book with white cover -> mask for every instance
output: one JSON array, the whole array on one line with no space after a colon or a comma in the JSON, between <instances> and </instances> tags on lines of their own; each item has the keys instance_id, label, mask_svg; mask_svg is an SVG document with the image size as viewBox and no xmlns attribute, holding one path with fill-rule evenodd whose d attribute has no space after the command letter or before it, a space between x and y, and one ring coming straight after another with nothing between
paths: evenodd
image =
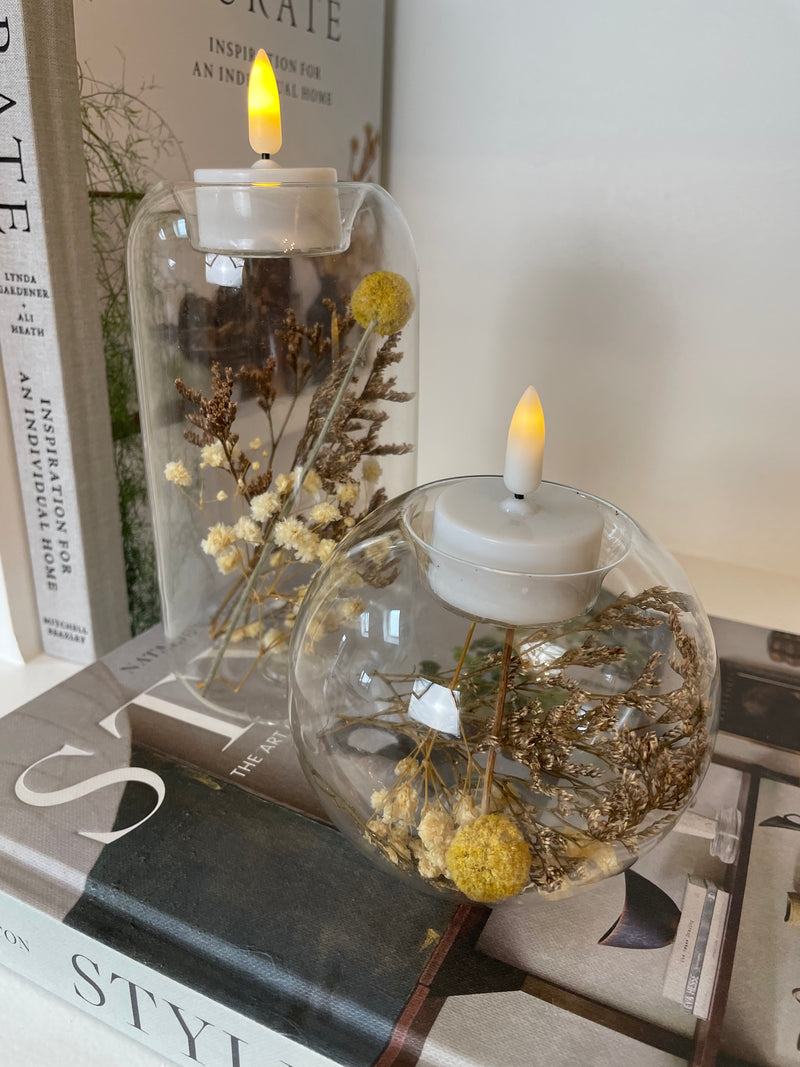
<instances>
[{"instance_id":1,"label":"book with white cover","mask_svg":"<svg viewBox=\"0 0 800 1067\"><path fill-rule=\"evenodd\" d=\"M721 889L717 889L715 897L714 908L701 972L695 995L693 1014L701 1019L708 1019L718 970L730 899L730 894Z\"/></svg>"},{"instance_id":2,"label":"book with white cover","mask_svg":"<svg viewBox=\"0 0 800 1067\"><path fill-rule=\"evenodd\" d=\"M705 961L711 925L714 912L717 894L717 888L713 883L706 881L704 887L704 895L702 908L697 927L697 931L682 1001L683 1008L690 1011L694 1010L697 990Z\"/></svg>"},{"instance_id":3,"label":"book with white cover","mask_svg":"<svg viewBox=\"0 0 800 1067\"><path fill-rule=\"evenodd\" d=\"M83 158L71 5L60 0L8 0L0 24L0 344L44 651L88 663L129 637L128 611L98 302L95 293L87 188Z\"/></svg>"},{"instance_id":4,"label":"book with white cover","mask_svg":"<svg viewBox=\"0 0 800 1067\"><path fill-rule=\"evenodd\" d=\"M686 881L679 922L664 980L663 991L664 996L679 1003L683 1002L686 986L692 963L706 896L706 885L699 880L689 876Z\"/></svg>"}]
</instances>

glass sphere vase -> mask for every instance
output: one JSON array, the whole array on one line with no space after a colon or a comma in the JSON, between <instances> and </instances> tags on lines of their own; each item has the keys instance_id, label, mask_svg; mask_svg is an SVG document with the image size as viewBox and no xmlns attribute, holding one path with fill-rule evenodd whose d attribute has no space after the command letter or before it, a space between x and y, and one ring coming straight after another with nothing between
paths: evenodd
<instances>
[{"instance_id":1,"label":"glass sphere vase","mask_svg":"<svg viewBox=\"0 0 800 1067\"><path fill-rule=\"evenodd\" d=\"M511 573L462 559L438 545L433 521L441 495L459 479L421 487L384 505L349 534L313 581L297 619L290 652L291 727L302 764L333 822L365 853L428 888L491 904L529 890L554 898L624 870L668 832L694 795L709 762L717 714L717 661L709 622L679 565L635 521L606 501L544 482L556 496L579 497L600 516L602 531L597 566L577 574Z\"/></svg>"},{"instance_id":2,"label":"glass sphere vase","mask_svg":"<svg viewBox=\"0 0 800 1067\"><path fill-rule=\"evenodd\" d=\"M285 721L288 641L303 589L348 529L383 500L414 485L416 457L417 323L415 254L409 230L397 205L379 185L332 181L282 182L280 170L234 173L235 182L199 181L156 186L144 199L129 234L128 259L139 406L154 531L163 622L173 670L199 700L238 717Z\"/></svg>"}]
</instances>

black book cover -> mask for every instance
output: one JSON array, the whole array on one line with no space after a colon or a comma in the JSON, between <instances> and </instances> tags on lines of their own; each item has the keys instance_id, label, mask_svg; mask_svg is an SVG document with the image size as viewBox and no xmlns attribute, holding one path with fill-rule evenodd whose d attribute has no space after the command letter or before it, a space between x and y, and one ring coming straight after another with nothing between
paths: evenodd
<instances>
[{"instance_id":1,"label":"black book cover","mask_svg":"<svg viewBox=\"0 0 800 1067\"><path fill-rule=\"evenodd\" d=\"M123 843L105 847L91 870L83 894L65 918L65 923L215 999L256 1021L353 1067L372 1065L389 1043L394 1025L456 909L452 902L425 894L381 871L344 842L334 828L136 747L131 762L161 775L167 794L158 812ZM141 786L130 785L123 795L115 826L128 826L142 816Z\"/></svg>"}]
</instances>

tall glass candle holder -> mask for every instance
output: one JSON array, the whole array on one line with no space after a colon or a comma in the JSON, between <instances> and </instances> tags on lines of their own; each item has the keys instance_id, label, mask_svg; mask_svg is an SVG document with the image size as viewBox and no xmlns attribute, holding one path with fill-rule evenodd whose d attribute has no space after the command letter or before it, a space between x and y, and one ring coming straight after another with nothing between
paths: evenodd
<instances>
[{"instance_id":1,"label":"tall glass candle holder","mask_svg":"<svg viewBox=\"0 0 800 1067\"><path fill-rule=\"evenodd\" d=\"M574 537L572 555L579 560L591 540L591 566L577 573L528 572L470 558L466 523L454 502L473 500L475 523L486 526L484 500L508 496L500 478L474 478L424 485L382 507L349 535L316 577L302 607L292 639L290 685L292 730L303 765L333 821L367 854L429 888L492 904L527 890L553 898L624 870L668 833L697 790L710 758L717 711L717 664L710 624L678 563L631 518L605 501L563 486L541 483L545 538L532 546L527 518L510 513L505 554L516 537L532 558L546 559L549 524L563 519Z\"/></svg>"},{"instance_id":2,"label":"tall glass candle holder","mask_svg":"<svg viewBox=\"0 0 800 1067\"><path fill-rule=\"evenodd\" d=\"M337 182L325 170L293 171L291 182L281 180L280 169L197 174L202 180L155 187L143 201L130 233L128 258L138 391L164 624L173 670L199 699L243 717L285 720L285 681L288 641L307 583L349 528L390 496L415 484L417 359L416 264L410 232L396 204L380 186Z\"/></svg>"}]
</instances>

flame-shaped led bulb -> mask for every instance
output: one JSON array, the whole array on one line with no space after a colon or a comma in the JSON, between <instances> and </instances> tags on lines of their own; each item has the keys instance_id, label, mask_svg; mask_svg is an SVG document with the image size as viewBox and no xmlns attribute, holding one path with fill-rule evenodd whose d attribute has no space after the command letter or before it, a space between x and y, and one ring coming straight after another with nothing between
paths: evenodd
<instances>
[{"instance_id":1,"label":"flame-shaped led bulb","mask_svg":"<svg viewBox=\"0 0 800 1067\"><path fill-rule=\"evenodd\" d=\"M524 496L538 488L542 479L543 454L545 438L545 424L543 410L537 391L530 385L518 403L509 427L504 473L503 477L506 487L516 496Z\"/></svg>"},{"instance_id":2,"label":"flame-shaped led bulb","mask_svg":"<svg viewBox=\"0 0 800 1067\"><path fill-rule=\"evenodd\" d=\"M248 87L249 138L252 149L262 155L272 155L280 149L282 142L280 103L277 84L273 69L264 49L259 49L251 69Z\"/></svg>"}]
</instances>

